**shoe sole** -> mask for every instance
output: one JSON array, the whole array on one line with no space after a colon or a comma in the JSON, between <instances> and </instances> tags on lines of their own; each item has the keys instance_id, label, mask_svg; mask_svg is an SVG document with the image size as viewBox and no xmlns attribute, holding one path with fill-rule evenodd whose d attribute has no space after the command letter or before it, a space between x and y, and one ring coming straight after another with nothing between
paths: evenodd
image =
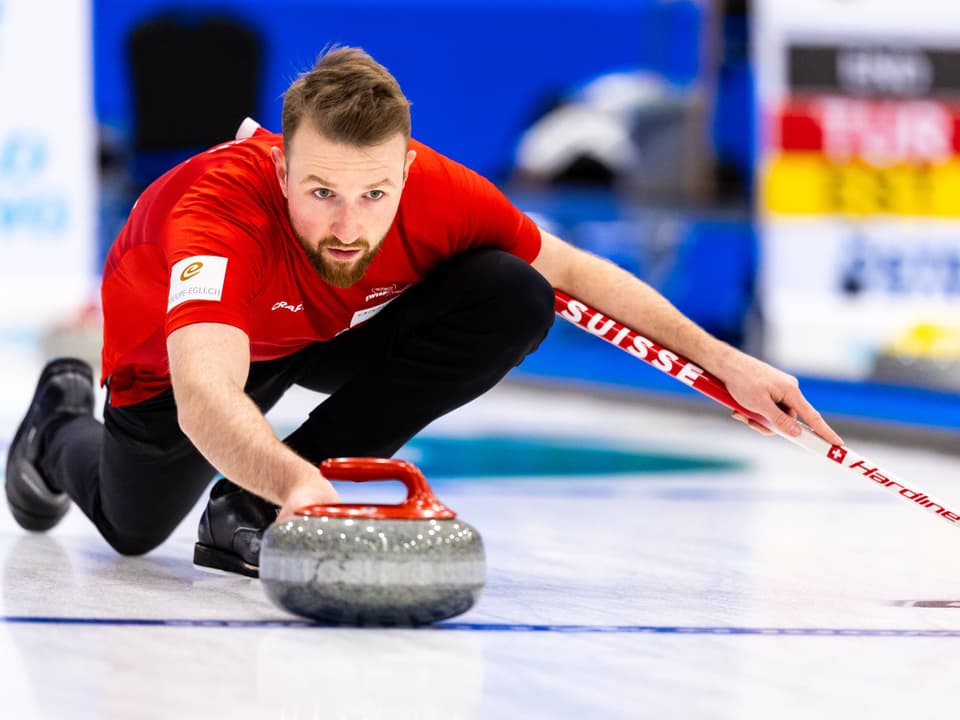
<instances>
[{"instance_id":1,"label":"shoe sole","mask_svg":"<svg viewBox=\"0 0 960 720\"><path fill-rule=\"evenodd\" d=\"M25 530L32 532L45 532L53 528L62 520L69 508L70 503L68 497L63 511L55 514L43 515L31 512L17 505L8 494L7 500L7 504L10 511L19 526Z\"/></svg>"},{"instance_id":2,"label":"shoe sole","mask_svg":"<svg viewBox=\"0 0 960 720\"><path fill-rule=\"evenodd\" d=\"M22 459L9 463L9 454L5 472L5 493L8 506L14 518L23 529L36 532L43 532L51 529L59 523L70 507L71 499L64 493L57 493L47 488L46 483L33 465ZM73 372L81 375L93 383L92 371L86 363L67 358L49 363L44 369L37 383L37 387L28 409L27 416L36 401L39 389L55 375ZM44 503L48 512L37 513L36 508L29 510L20 505L26 500L17 490L16 484L27 485L39 501ZM17 444L26 428L26 415L17 430L10 445L11 449Z\"/></svg>"},{"instance_id":3,"label":"shoe sole","mask_svg":"<svg viewBox=\"0 0 960 720\"><path fill-rule=\"evenodd\" d=\"M5 482L5 493L8 506L16 522L24 529L35 532L43 532L51 529L58 524L70 508L71 500L65 493L58 493L50 490L34 466L25 460L21 459L7 464ZM33 506L28 509L25 505Z\"/></svg>"},{"instance_id":4,"label":"shoe sole","mask_svg":"<svg viewBox=\"0 0 960 720\"><path fill-rule=\"evenodd\" d=\"M236 555L217 548L199 543L195 543L194 565L203 570L212 570L241 575L253 578L259 578L259 567L246 562Z\"/></svg>"}]
</instances>

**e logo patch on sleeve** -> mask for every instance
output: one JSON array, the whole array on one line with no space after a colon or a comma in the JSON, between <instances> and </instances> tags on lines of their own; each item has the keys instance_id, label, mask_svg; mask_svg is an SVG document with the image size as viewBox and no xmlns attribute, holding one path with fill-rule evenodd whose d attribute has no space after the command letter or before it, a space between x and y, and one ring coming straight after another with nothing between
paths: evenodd
<instances>
[{"instance_id":1,"label":"e logo patch on sleeve","mask_svg":"<svg viewBox=\"0 0 960 720\"><path fill-rule=\"evenodd\" d=\"M192 256L179 261L172 267L168 305L168 312L177 305L188 300L197 300L220 301L223 289L228 258L216 256Z\"/></svg>"}]
</instances>

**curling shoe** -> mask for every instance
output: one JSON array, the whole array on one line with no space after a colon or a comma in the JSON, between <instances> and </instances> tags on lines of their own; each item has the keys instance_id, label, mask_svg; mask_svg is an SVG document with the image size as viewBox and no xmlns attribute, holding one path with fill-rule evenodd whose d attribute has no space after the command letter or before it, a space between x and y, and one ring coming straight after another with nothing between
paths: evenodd
<instances>
[{"instance_id":1,"label":"curling shoe","mask_svg":"<svg viewBox=\"0 0 960 720\"><path fill-rule=\"evenodd\" d=\"M213 569L255 578L259 577L259 555L263 532L276 518L279 510L277 506L243 489L222 477L212 488L207 506L201 517L198 530L198 541L195 546L194 564L202 569Z\"/></svg>"},{"instance_id":2,"label":"curling shoe","mask_svg":"<svg viewBox=\"0 0 960 720\"><path fill-rule=\"evenodd\" d=\"M59 358L49 362L42 372L29 408L8 450L5 483L7 503L15 519L22 528L32 531L45 531L51 529L63 518L70 506L70 500L66 493L54 489L43 476L39 467L47 435L53 427L73 417L93 415L94 390L92 369L85 361L72 358Z\"/></svg>"}]
</instances>

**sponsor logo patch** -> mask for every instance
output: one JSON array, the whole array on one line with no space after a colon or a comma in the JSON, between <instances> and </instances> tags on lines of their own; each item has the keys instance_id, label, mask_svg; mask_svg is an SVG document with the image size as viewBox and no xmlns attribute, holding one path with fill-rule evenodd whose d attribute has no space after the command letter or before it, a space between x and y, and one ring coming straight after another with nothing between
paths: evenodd
<instances>
[{"instance_id":1,"label":"sponsor logo patch","mask_svg":"<svg viewBox=\"0 0 960 720\"><path fill-rule=\"evenodd\" d=\"M170 291L168 301L168 311L183 302L194 300L221 301L227 264L227 258L216 256L193 256L182 260L173 265L171 273Z\"/></svg>"}]
</instances>

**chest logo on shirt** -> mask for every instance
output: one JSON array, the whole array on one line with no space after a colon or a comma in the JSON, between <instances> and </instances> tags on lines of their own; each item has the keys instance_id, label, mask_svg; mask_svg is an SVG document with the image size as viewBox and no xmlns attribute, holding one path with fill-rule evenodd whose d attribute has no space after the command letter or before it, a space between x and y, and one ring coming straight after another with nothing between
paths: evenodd
<instances>
[{"instance_id":1,"label":"chest logo on shirt","mask_svg":"<svg viewBox=\"0 0 960 720\"><path fill-rule=\"evenodd\" d=\"M386 298L386 297L399 294L409 287L409 283L404 283L396 282L385 286L375 287L371 289L369 293L365 296L364 301L368 302L375 299Z\"/></svg>"},{"instance_id":2,"label":"chest logo on shirt","mask_svg":"<svg viewBox=\"0 0 960 720\"><path fill-rule=\"evenodd\" d=\"M271 310L275 311L279 309L285 309L293 313L303 311L303 304L301 303L294 305L285 301L279 301L272 306Z\"/></svg>"},{"instance_id":3,"label":"chest logo on shirt","mask_svg":"<svg viewBox=\"0 0 960 720\"><path fill-rule=\"evenodd\" d=\"M227 266L227 258L216 256L192 256L179 261L172 266L167 311L184 302L195 300L221 301Z\"/></svg>"}]
</instances>

